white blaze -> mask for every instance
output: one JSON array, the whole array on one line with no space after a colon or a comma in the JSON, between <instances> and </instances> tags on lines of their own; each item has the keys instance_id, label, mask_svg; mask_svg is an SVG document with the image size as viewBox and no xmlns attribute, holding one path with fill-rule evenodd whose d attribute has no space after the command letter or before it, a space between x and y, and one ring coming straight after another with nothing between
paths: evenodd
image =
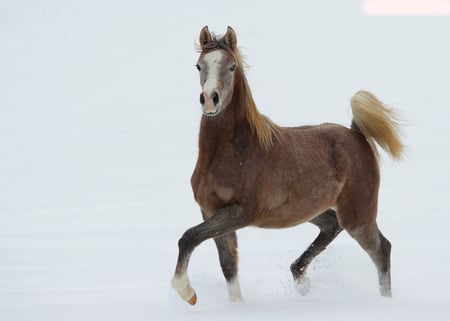
<instances>
[{"instance_id":1,"label":"white blaze","mask_svg":"<svg viewBox=\"0 0 450 321\"><path fill-rule=\"evenodd\" d=\"M205 55L203 59L206 63L208 67L207 69L209 73L205 83L203 87L203 91L209 98L214 90L218 87L218 80L220 68L220 64L223 58L223 54L220 50L216 50L212 52Z\"/></svg>"}]
</instances>

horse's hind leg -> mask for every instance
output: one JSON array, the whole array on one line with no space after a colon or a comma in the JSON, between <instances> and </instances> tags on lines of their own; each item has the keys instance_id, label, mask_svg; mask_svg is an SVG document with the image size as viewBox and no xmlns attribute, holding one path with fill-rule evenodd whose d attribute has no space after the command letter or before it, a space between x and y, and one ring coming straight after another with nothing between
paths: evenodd
<instances>
[{"instance_id":1,"label":"horse's hind leg","mask_svg":"<svg viewBox=\"0 0 450 321\"><path fill-rule=\"evenodd\" d=\"M390 265L391 244L382 234L375 223L372 225L354 230L347 230L349 233L361 246L369 255L376 266L378 274L380 292L382 296L388 297L392 296L391 286Z\"/></svg>"},{"instance_id":2,"label":"horse's hind leg","mask_svg":"<svg viewBox=\"0 0 450 321\"><path fill-rule=\"evenodd\" d=\"M232 232L223 236L214 239L218 250L220 263L223 273L227 282L229 296L230 302L242 301L242 297L238 278L237 274L238 270L238 260L237 243L237 239L236 232Z\"/></svg>"},{"instance_id":3,"label":"horse's hind leg","mask_svg":"<svg viewBox=\"0 0 450 321\"><path fill-rule=\"evenodd\" d=\"M324 250L335 238L342 230L338 223L336 216L336 211L329 209L309 222L319 227L320 231L318 236L306 250L290 267L295 281L300 285L306 281L305 275L308 266L314 258ZM306 292L303 289L302 292Z\"/></svg>"}]
</instances>

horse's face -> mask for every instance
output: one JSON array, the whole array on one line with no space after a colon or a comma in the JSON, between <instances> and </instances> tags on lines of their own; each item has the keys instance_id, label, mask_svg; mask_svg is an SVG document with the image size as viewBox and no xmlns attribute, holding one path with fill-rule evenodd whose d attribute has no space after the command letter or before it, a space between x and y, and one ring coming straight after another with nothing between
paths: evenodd
<instances>
[{"instance_id":1,"label":"horse's face","mask_svg":"<svg viewBox=\"0 0 450 321\"><path fill-rule=\"evenodd\" d=\"M196 66L200 73L200 81L202 88L202 92L200 95L200 102L203 108L203 113L208 116L215 116L230 103L233 92L234 82L234 72L236 68L236 64L232 56L225 51L218 49L201 56Z\"/></svg>"},{"instance_id":2,"label":"horse's face","mask_svg":"<svg viewBox=\"0 0 450 321\"><path fill-rule=\"evenodd\" d=\"M200 81L202 88L202 92L200 95L200 102L202 106L204 115L212 117L218 115L231 101L234 85L234 77L236 66L236 62L234 57L231 53L224 49L215 49L211 50L205 50L200 56L196 66L200 74ZM206 26L204 27L200 35L200 42L202 49L206 48L213 40ZM235 48L236 44L236 38L234 32L229 26L228 30L224 38L224 43L231 49Z\"/></svg>"}]
</instances>

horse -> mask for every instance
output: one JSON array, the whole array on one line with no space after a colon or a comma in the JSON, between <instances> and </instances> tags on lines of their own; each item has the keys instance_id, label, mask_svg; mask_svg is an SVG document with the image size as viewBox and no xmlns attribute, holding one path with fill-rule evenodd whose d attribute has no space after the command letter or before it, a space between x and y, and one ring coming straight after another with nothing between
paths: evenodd
<instances>
[{"instance_id":1,"label":"horse","mask_svg":"<svg viewBox=\"0 0 450 321\"><path fill-rule=\"evenodd\" d=\"M203 222L187 230L178 241L178 257L171 285L185 301L193 306L197 301L197 296L190 282L187 272L190 257L195 248L205 240L213 238L217 247L220 263L227 285L230 302L243 301L237 273L238 258L236 230L249 226L268 228L285 228L308 222L317 226L320 231L317 237L298 259L290 267L294 281L301 285L307 281L306 274L309 263L330 244L342 230L346 230L368 254L377 268L380 294L385 297L392 297L390 267L391 242L380 232L376 221L378 194L380 183L379 156L376 143L394 159L401 159L404 147L400 139L400 122L394 110L383 103L369 91L357 91L350 101L353 117L350 128L336 124L328 123L313 126L287 127L278 126L258 111L244 71L245 63L237 46L236 32L230 26L222 37L211 34L207 26L201 28L198 50L200 54L196 67L200 74L201 93L199 98L203 113L200 126L198 159L191 180L194 197L201 210Z\"/></svg>"}]
</instances>

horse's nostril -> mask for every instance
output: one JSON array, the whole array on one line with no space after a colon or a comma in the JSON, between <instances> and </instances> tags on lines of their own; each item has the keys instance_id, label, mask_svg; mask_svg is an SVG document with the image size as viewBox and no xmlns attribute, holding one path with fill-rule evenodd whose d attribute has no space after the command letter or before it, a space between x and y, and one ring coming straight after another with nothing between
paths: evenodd
<instances>
[{"instance_id":1,"label":"horse's nostril","mask_svg":"<svg viewBox=\"0 0 450 321\"><path fill-rule=\"evenodd\" d=\"M215 107L219 102L219 96L217 92L213 92L212 97L214 105Z\"/></svg>"},{"instance_id":2,"label":"horse's nostril","mask_svg":"<svg viewBox=\"0 0 450 321\"><path fill-rule=\"evenodd\" d=\"M200 95L200 101L201 105L204 105L205 101L205 98L203 93L201 94Z\"/></svg>"}]
</instances>

